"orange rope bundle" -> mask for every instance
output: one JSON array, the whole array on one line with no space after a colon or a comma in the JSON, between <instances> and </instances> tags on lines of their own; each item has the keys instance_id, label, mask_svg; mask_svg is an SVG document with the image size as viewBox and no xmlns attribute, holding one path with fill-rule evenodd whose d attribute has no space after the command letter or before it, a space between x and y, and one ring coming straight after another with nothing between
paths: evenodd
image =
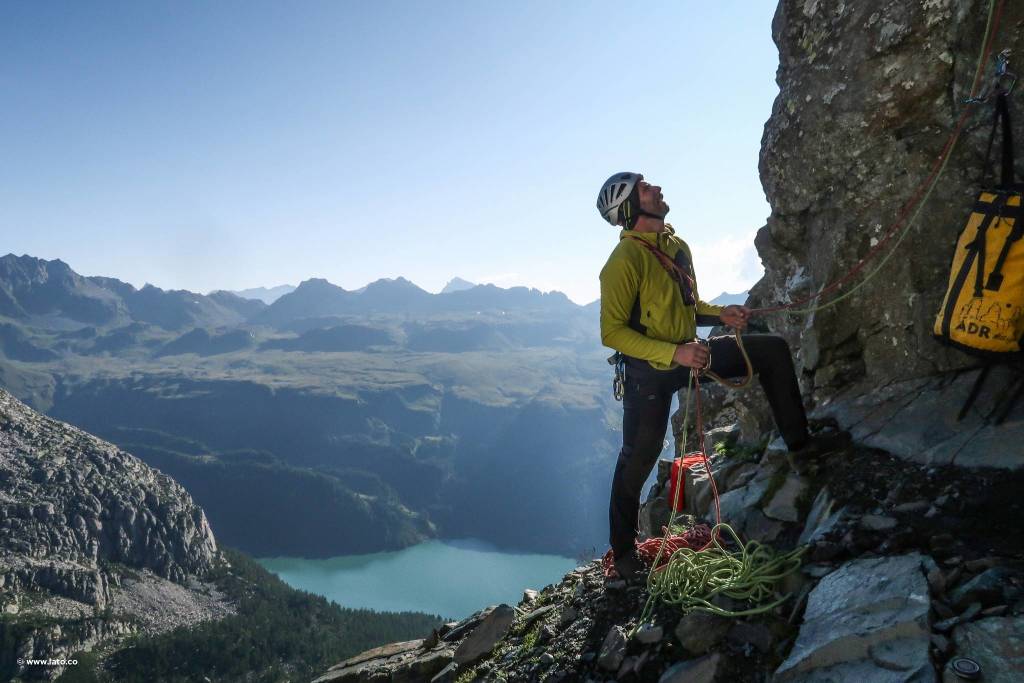
<instances>
[{"instance_id":1,"label":"orange rope bundle","mask_svg":"<svg viewBox=\"0 0 1024 683\"><path fill-rule=\"evenodd\" d=\"M711 528L704 524L698 524L681 534L668 536L665 542L665 549L659 562L659 566L664 566L674 552L682 548L688 548L696 551L708 546L711 541ZM654 562L663 539L659 537L637 543L636 550L638 556L649 568ZM614 578L618 576L614 566L614 557L610 548L606 553L602 561L605 577ZM662 534L668 533L667 527L662 527Z\"/></svg>"}]
</instances>

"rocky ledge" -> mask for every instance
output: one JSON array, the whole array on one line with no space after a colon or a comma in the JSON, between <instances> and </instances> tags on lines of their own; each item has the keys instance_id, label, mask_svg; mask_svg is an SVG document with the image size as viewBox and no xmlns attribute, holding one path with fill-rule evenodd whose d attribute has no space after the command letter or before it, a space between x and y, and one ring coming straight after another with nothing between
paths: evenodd
<instances>
[{"instance_id":1,"label":"rocky ledge","mask_svg":"<svg viewBox=\"0 0 1024 683\"><path fill-rule=\"evenodd\" d=\"M519 604L491 606L459 622L448 624L427 639L388 645L337 664L314 683L365 681L549 681L694 683L748 681L954 681L953 663L966 656L981 667L985 681L1024 680L1020 643L1024 641L1024 533L1015 522L1024 510L1018 494L1024 477L1012 472L916 464L852 442L848 433L818 422L818 435L832 446L814 460L794 461L777 441L760 450L737 446L738 426L716 431L710 439L719 445L711 468L721 491L721 515L747 539L758 539L782 551L806 544L804 567L779 583L777 593L791 598L769 613L754 617L730 618L658 605L648 623L637 624L648 593L604 576L599 560L578 568L542 591L526 590ZM696 473L687 483L683 522L714 521L706 473ZM658 482L643 505L641 525L648 534L666 523L668 461L663 461Z\"/></svg>"}]
</instances>

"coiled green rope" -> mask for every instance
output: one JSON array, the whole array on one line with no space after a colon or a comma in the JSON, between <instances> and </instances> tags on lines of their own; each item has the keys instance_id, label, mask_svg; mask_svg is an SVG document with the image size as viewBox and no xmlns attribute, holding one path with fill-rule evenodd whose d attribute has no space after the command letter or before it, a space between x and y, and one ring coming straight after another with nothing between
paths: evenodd
<instances>
[{"instance_id":1,"label":"coiled green rope","mask_svg":"<svg viewBox=\"0 0 1024 683\"><path fill-rule=\"evenodd\" d=\"M786 601L790 594L775 599L775 586L780 579L800 568L806 545L784 554L777 554L771 547L753 540L743 545L733 528L723 522L712 528L712 544L701 551L683 547L673 553L665 567L650 573L648 583L650 594L648 605L654 600L679 607L684 613L698 610L729 617L747 616L765 613ZM752 608L741 610L729 610L715 604L714 599L719 595L755 603ZM723 531L732 537L739 549L734 552L727 549L721 543L719 531Z\"/></svg>"},{"instance_id":2,"label":"coiled green rope","mask_svg":"<svg viewBox=\"0 0 1024 683\"><path fill-rule=\"evenodd\" d=\"M777 581L799 569L806 545L780 555L772 547L753 540L743 545L734 528L718 519L711 531L711 542L702 549L680 548L671 554L665 564L658 567L676 518L676 501L671 501L669 522L647 579L648 599L636 625L630 632L630 637L648 620L657 601L676 606L685 613L698 610L729 617L739 617L766 613L786 601L790 594L774 599ZM692 392L697 389L697 424L701 450L704 451L699 387L692 372L687 387L683 411L682 444L686 443ZM712 602L719 595L752 603L752 607L742 610L729 610ZM721 542L722 530L731 536L738 549L730 552ZM682 488L681 481L677 481L676 492ZM712 483L714 495L717 499L717 491ZM682 477L681 469L676 475Z\"/></svg>"}]
</instances>

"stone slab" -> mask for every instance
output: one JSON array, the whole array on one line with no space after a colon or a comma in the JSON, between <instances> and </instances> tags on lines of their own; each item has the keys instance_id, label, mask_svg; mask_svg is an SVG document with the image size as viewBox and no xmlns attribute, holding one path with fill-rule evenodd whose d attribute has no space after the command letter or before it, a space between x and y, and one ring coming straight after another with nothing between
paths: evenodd
<instances>
[{"instance_id":1,"label":"stone slab","mask_svg":"<svg viewBox=\"0 0 1024 683\"><path fill-rule=\"evenodd\" d=\"M874 673L856 676L864 680L893 681L928 680L929 672L934 677L929 658L930 633L928 618L930 604L929 589L922 567L923 556L913 553L908 555L856 560L847 563L823 578L809 595L803 623L792 651L776 672L775 681L828 680L834 673L825 670L834 669Z\"/></svg>"}]
</instances>

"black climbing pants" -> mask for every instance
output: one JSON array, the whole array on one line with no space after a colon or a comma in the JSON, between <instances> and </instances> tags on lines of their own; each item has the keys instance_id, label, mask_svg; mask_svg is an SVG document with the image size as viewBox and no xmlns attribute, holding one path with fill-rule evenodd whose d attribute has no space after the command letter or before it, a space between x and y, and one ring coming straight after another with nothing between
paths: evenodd
<instances>
[{"instance_id":1,"label":"black climbing pants","mask_svg":"<svg viewBox=\"0 0 1024 683\"><path fill-rule=\"evenodd\" d=\"M611 490L609 514L611 548L617 557L628 552L634 547L638 531L638 519L641 490L662 451L673 396L689 382L689 368L681 367L666 371L656 370L644 361L627 357L623 405L623 443L614 472ZM768 334L743 335L743 341L753 369L765 392L777 426L788 448L795 451L807 440L807 423L789 346L782 337ZM711 370L725 378L743 377L746 373L746 364L732 336L710 338Z\"/></svg>"}]
</instances>

